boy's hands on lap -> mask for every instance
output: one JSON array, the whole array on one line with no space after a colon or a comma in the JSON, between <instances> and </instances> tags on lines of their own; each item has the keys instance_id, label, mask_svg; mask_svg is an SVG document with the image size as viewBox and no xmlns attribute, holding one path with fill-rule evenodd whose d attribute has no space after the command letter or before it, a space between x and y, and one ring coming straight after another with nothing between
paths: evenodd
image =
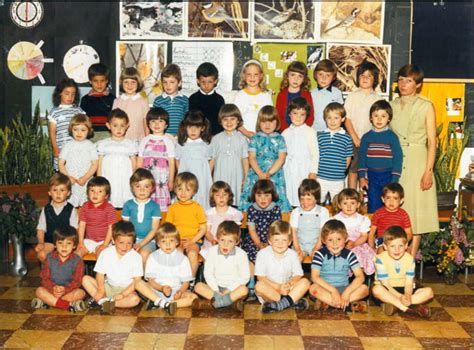
<instances>
[{"instance_id":1,"label":"boy's hands on lap","mask_svg":"<svg viewBox=\"0 0 474 350\"><path fill-rule=\"evenodd\" d=\"M172 288L169 286L165 285L163 286L162 287L162 293L167 297L169 297L170 296L172 292Z\"/></svg>"},{"instance_id":2,"label":"boy's hands on lap","mask_svg":"<svg viewBox=\"0 0 474 350\"><path fill-rule=\"evenodd\" d=\"M332 291L331 292L332 302L335 307L339 308L341 305L341 297L340 293L336 290Z\"/></svg>"},{"instance_id":3,"label":"boy's hands on lap","mask_svg":"<svg viewBox=\"0 0 474 350\"><path fill-rule=\"evenodd\" d=\"M403 295L402 295L400 299L403 305L407 306L407 307L411 305L412 303L411 296L405 294Z\"/></svg>"},{"instance_id":4,"label":"boy's hands on lap","mask_svg":"<svg viewBox=\"0 0 474 350\"><path fill-rule=\"evenodd\" d=\"M119 293L113 296L113 300L118 301L124 299L124 295L121 293Z\"/></svg>"},{"instance_id":5,"label":"boy's hands on lap","mask_svg":"<svg viewBox=\"0 0 474 350\"><path fill-rule=\"evenodd\" d=\"M176 300L178 300L182 298L183 292L179 290L175 293L175 294L173 299Z\"/></svg>"},{"instance_id":6,"label":"boy's hands on lap","mask_svg":"<svg viewBox=\"0 0 474 350\"><path fill-rule=\"evenodd\" d=\"M280 291L279 291L281 295L288 295L291 290L291 285L288 283L284 283L280 285Z\"/></svg>"},{"instance_id":7,"label":"boy's hands on lap","mask_svg":"<svg viewBox=\"0 0 474 350\"><path fill-rule=\"evenodd\" d=\"M63 286L55 285L53 288L53 295L58 298L59 298L64 295L65 289Z\"/></svg>"},{"instance_id":8,"label":"boy's hands on lap","mask_svg":"<svg viewBox=\"0 0 474 350\"><path fill-rule=\"evenodd\" d=\"M348 290L345 290L341 295L341 303L340 307L342 308L346 308L349 305L350 301L350 294L346 292Z\"/></svg>"}]
</instances>

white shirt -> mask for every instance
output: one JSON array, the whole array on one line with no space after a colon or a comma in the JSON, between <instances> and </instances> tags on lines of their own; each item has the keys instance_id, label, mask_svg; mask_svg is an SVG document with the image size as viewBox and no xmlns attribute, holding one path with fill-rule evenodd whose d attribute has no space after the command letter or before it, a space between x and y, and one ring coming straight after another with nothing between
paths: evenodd
<instances>
[{"instance_id":1,"label":"white shirt","mask_svg":"<svg viewBox=\"0 0 474 350\"><path fill-rule=\"evenodd\" d=\"M317 204L314 208L308 211L304 211L301 207L297 207L291 212L290 219L290 226L294 228L298 228L299 216L304 213L305 214L316 214L318 205ZM329 216L329 211L324 207L320 206L319 210L320 210L319 214L321 227L325 224L325 222L329 220L330 214Z\"/></svg>"},{"instance_id":2,"label":"white shirt","mask_svg":"<svg viewBox=\"0 0 474 350\"><path fill-rule=\"evenodd\" d=\"M152 253L149 257L146 263L145 274L145 279L153 279L161 285L166 285L171 287L172 289L181 287L184 282L188 282L193 280L190 263L187 257L181 252L176 249L169 254L159 249Z\"/></svg>"},{"instance_id":3,"label":"white shirt","mask_svg":"<svg viewBox=\"0 0 474 350\"><path fill-rule=\"evenodd\" d=\"M288 248L282 256L276 255L270 245L258 252L255 264L255 276L263 276L278 284L287 283L293 276L303 276L304 274L298 255L293 249Z\"/></svg>"},{"instance_id":4,"label":"white shirt","mask_svg":"<svg viewBox=\"0 0 474 350\"><path fill-rule=\"evenodd\" d=\"M206 282L211 289L215 291L219 290L218 286L226 288L232 291L241 285L246 285L250 278L250 274L249 261L246 252L239 247L235 247L233 252L227 255L221 253L217 244L208 250L204 267L204 275Z\"/></svg>"},{"instance_id":5,"label":"white shirt","mask_svg":"<svg viewBox=\"0 0 474 350\"><path fill-rule=\"evenodd\" d=\"M243 121L243 125L248 131L255 132L258 114L261 108L267 105L273 105L273 101L269 92L262 92L253 95L248 93L244 90L240 90L235 96L234 103L239 109L241 113Z\"/></svg>"},{"instance_id":6,"label":"white shirt","mask_svg":"<svg viewBox=\"0 0 474 350\"><path fill-rule=\"evenodd\" d=\"M142 259L139 253L132 249L121 257L116 251L116 247L112 245L102 251L94 268L94 271L106 275L106 280L110 285L120 287L127 287L133 282L133 278L143 276L143 266Z\"/></svg>"}]
</instances>

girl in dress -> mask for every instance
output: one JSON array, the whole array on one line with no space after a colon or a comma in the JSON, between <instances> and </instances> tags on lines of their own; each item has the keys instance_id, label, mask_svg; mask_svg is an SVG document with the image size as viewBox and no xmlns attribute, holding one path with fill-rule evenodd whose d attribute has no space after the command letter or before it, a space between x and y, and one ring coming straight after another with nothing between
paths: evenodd
<instances>
[{"instance_id":1,"label":"girl in dress","mask_svg":"<svg viewBox=\"0 0 474 350\"><path fill-rule=\"evenodd\" d=\"M111 190L111 194L109 200L115 208L122 208L124 203L132 197L129 180L136 167L136 162L137 146L136 142L125 138L125 135L129 126L129 119L126 113L120 109L113 109L110 113L106 125L111 133L111 137L97 142L97 149L99 156L97 175L105 177L110 182Z\"/></svg>"},{"instance_id":2,"label":"girl in dress","mask_svg":"<svg viewBox=\"0 0 474 350\"><path fill-rule=\"evenodd\" d=\"M77 208L87 201L87 183L97 170L98 162L98 157L96 147L88 138L92 137L93 133L92 125L89 118L84 114L77 114L71 119L68 130L73 139L65 144L59 155L59 171L70 178L72 185L71 195L69 202Z\"/></svg>"},{"instance_id":3,"label":"girl in dress","mask_svg":"<svg viewBox=\"0 0 474 350\"><path fill-rule=\"evenodd\" d=\"M305 99L310 106L310 110L306 118L305 123L311 127L313 123L314 119L313 101L309 90L311 83L308 74L308 70L305 63L298 61L293 61L288 67L284 75L276 101L276 107L278 111L280 120L280 131L283 131L289 127L291 123L288 107L290 103L294 98L301 97Z\"/></svg>"},{"instance_id":4,"label":"girl in dress","mask_svg":"<svg viewBox=\"0 0 474 350\"><path fill-rule=\"evenodd\" d=\"M376 254L374 250L370 248L367 243L368 235L371 225L370 219L359 212L363 201L362 195L354 189L346 188L339 193L334 199L334 208L337 213L333 218L342 221L346 227L348 234L348 240L346 244L346 248L350 249L356 256L366 275L372 275L375 271L374 258Z\"/></svg>"},{"instance_id":5,"label":"girl in dress","mask_svg":"<svg viewBox=\"0 0 474 350\"><path fill-rule=\"evenodd\" d=\"M150 197L160 206L161 213L167 212L168 208L171 203L170 193L173 189L175 172L175 146L171 136L164 134L169 124L169 115L163 108L157 107L153 107L148 112L146 118L147 127L149 128L150 134L141 140L139 145L137 167L149 170L152 174L155 180L156 185L155 190Z\"/></svg>"},{"instance_id":6,"label":"girl in dress","mask_svg":"<svg viewBox=\"0 0 474 350\"><path fill-rule=\"evenodd\" d=\"M284 171L286 183L286 194L291 205L295 207L299 205L299 200L298 189L302 181L307 178L315 180L319 162L319 154L317 138L315 130L306 124L305 121L310 112L311 107L303 97L296 97L289 103L288 111L291 121L290 127L283 131L282 135L286 143L288 152L284 166Z\"/></svg>"},{"instance_id":7,"label":"girl in dress","mask_svg":"<svg viewBox=\"0 0 474 350\"><path fill-rule=\"evenodd\" d=\"M235 196L232 204L238 207L240 198L243 181L247 175L249 167L248 158L248 146L246 138L236 129L242 125L242 117L239 110L235 104L224 104L219 111L218 119L224 130L212 138L211 144L214 163L214 181L223 181L230 185L232 192ZM237 161L239 159L242 161Z\"/></svg>"},{"instance_id":8,"label":"girl in dress","mask_svg":"<svg viewBox=\"0 0 474 350\"><path fill-rule=\"evenodd\" d=\"M239 127L239 131L248 138L251 138L255 133L257 125L257 117L260 110L263 106L269 105L273 105L270 92L267 90L264 78L263 65L258 61L253 59L246 62L243 66L240 75L240 91L236 94L234 102L241 112L243 120L243 125Z\"/></svg>"},{"instance_id":9,"label":"girl in dress","mask_svg":"<svg viewBox=\"0 0 474 350\"><path fill-rule=\"evenodd\" d=\"M212 186L210 190L210 204L212 208L206 211L207 224L207 228L204 242L203 249L207 249L218 243L216 235L218 226L224 221L233 221L240 225L243 217L241 212L231 206L234 196L231 188L225 181L216 181Z\"/></svg>"},{"instance_id":10,"label":"girl in dress","mask_svg":"<svg viewBox=\"0 0 474 350\"><path fill-rule=\"evenodd\" d=\"M277 110L272 106L265 106L260 110L257 123L257 133L251 139L249 145L249 158L250 168L246 178L241 196L239 209L246 212L252 203L249 199L251 193L254 185L259 179L268 179L272 180L279 198L277 203L283 212L288 212L292 210L286 196L286 190L284 174L282 167L286 158L286 146L284 138L276 131L279 127L279 120Z\"/></svg>"},{"instance_id":11,"label":"girl in dress","mask_svg":"<svg viewBox=\"0 0 474 350\"><path fill-rule=\"evenodd\" d=\"M211 170L213 166L212 153L209 143L210 135L210 124L201 111L193 110L186 113L184 120L181 123L178 132L178 144L176 150L176 161L178 173L187 172L193 173L198 178L198 191L193 198L206 210L210 208L209 199L209 190L212 184Z\"/></svg>"},{"instance_id":12,"label":"girl in dress","mask_svg":"<svg viewBox=\"0 0 474 350\"><path fill-rule=\"evenodd\" d=\"M116 99L114 101L112 108L114 109L119 108L126 112L129 118L129 126L125 136L128 139L135 141L140 141L148 132L145 118L148 111L149 110L148 101L139 94L143 88L143 82L137 70L131 66L123 70L120 77L120 89L123 93Z\"/></svg>"},{"instance_id":13,"label":"girl in dress","mask_svg":"<svg viewBox=\"0 0 474 350\"><path fill-rule=\"evenodd\" d=\"M79 92L77 84L71 79L66 78L60 81L56 86L53 95L53 103L54 107L47 116L50 139L54 159L53 160L53 165L55 170L58 171L58 156L63 147L67 142L72 140L68 130L70 122L74 115L86 113L78 106L79 98Z\"/></svg>"}]
</instances>

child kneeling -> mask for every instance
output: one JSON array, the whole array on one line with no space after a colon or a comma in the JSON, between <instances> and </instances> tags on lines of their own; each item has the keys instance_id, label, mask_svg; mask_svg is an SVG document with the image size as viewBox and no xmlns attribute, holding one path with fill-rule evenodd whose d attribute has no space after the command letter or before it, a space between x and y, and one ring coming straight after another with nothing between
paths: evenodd
<instances>
[{"instance_id":1,"label":"child kneeling","mask_svg":"<svg viewBox=\"0 0 474 350\"><path fill-rule=\"evenodd\" d=\"M316 310L330 306L339 309L345 310L350 304L352 311L367 312L367 303L361 300L369 294L368 287L363 284L364 280L364 274L354 253L345 247L348 235L345 225L340 220L333 219L326 222L322 228L321 233L321 239L324 244L322 248L315 253L311 267L311 276L313 283L310 289L310 294L317 298L315 306ZM353 271L354 277L353 281L349 283L349 270Z\"/></svg>"},{"instance_id":2,"label":"child kneeling","mask_svg":"<svg viewBox=\"0 0 474 350\"><path fill-rule=\"evenodd\" d=\"M140 281L143 274L143 265L141 255L133 249L135 238L134 226L131 222L119 221L112 225L112 238L114 245L105 248L100 255L94 268L97 277L84 276L82 284L84 288L93 299L90 302L90 306L94 307L101 306L104 313L111 313L115 307L124 308L132 308L139 304L140 299L135 292L135 284Z\"/></svg>"},{"instance_id":3,"label":"child kneeling","mask_svg":"<svg viewBox=\"0 0 474 350\"><path fill-rule=\"evenodd\" d=\"M432 314L428 305L421 305L433 298L433 291L429 287L414 289L413 284L415 273L415 263L414 259L406 250L408 246L408 238L406 232L399 226L392 226L385 231L383 238L383 244L385 251L375 257L376 279L372 290L373 296L384 303L382 307L386 315L392 315L396 308L406 313L417 315L421 317L428 318Z\"/></svg>"},{"instance_id":4,"label":"child kneeling","mask_svg":"<svg viewBox=\"0 0 474 350\"><path fill-rule=\"evenodd\" d=\"M250 277L250 270L249 261L246 253L240 248L236 246L240 240L240 226L233 221L224 221L217 228L217 238L218 244L211 247L207 252L204 267L204 276L207 283L200 283L196 284L195 289L196 293L208 300L211 300L211 305L215 308L221 308L229 306L233 304L238 311L243 311L243 300L248 294L248 289L246 286Z\"/></svg>"},{"instance_id":5,"label":"child kneeling","mask_svg":"<svg viewBox=\"0 0 474 350\"><path fill-rule=\"evenodd\" d=\"M189 307L197 297L195 294L188 291L190 281L194 280L190 263L187 257L177 248L180 244L180 236L175 225L168 223L164 223L158 230L156 236L156 240L159 250L154 251L146 261L145 276L148 282L142 280L137 283L136 288L142 295L149 299L146 309L149 310L157 308L161 308L167 311L171 315L175 313L177 308Z\"/></svg>"},{"instance_id":6,"label":"child kneeling","mask_svg":"<svg viewBox=\"0 0 474 350\"><path fill-rule=\"evenodd\" d=\"M268 240L270 245L259 251L256 258L255 269L255 275L258 281L255 286L256 295L262 304L262 313L269 313L281 311L290 307L300 311L308 309L309 305L308 300L303 297L309 289L310 283L306 278L303 278L304 273L297 253L289 247L292 241L292 231L289 223L282 221L275 221L270 226L268 234Z\"/></svg>"},{"instance_id":7,"label":"child kneeling","mask_svg":"<svg viewBox=\"0 0 474 350\"><path fill-rule=\"evenodd\" d=\"M78 243L78 235L76 229L70 226L56 229L53 234L54 244L56 249L46 255L40 275L41 279L41 287L37 288L36 295L31 304L33 308L38 308L50 306L74 312L79 311L84 311L86 306L82 299L85 295L84 291L80 288L82 278L84 274L84 263L78 255L73 253Z\"/></svg>"}]
</instances>

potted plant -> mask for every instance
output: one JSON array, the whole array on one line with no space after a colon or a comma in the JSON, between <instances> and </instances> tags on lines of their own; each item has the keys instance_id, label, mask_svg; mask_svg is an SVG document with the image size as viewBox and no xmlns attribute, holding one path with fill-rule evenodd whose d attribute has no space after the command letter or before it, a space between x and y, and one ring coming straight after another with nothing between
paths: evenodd
<instances>
[{"instance_id":1,"label":"potted plant","mask_svg":"<svg viewBox=\"0 0 474 350\"><path fill-rule=\"evenodd\" d=\"M439 232L434 232L424 235L421 245L421 256L417 256L418 259L422 259L425 262L430 262L435 263L438 273L442 273L446 284L454 284L458 273L465 265L466 261L469 257L470 246L474 246L474 231L469 228L470 222L465 218L458 220L454 214L449 224L445 227L441 228Z\"/></svg>"},{"instance_id":2,"label":"potted plant","mask_svg":"<svg viewBox=\"0 0 474 350\"><path fill-rule=\"evenodd\" d=\"M438 146L435 159L434 174L438 197L438 210L452 210L456 206L454 204L457 192L455 188L455 181L457 177L461 155L469 139L469 128L465 128L460 132L458 123L449 123L446 134L442 137L443 123L437 128ZM466 126L466 119L462 125Z\"/></svg>"}]
</instances>

